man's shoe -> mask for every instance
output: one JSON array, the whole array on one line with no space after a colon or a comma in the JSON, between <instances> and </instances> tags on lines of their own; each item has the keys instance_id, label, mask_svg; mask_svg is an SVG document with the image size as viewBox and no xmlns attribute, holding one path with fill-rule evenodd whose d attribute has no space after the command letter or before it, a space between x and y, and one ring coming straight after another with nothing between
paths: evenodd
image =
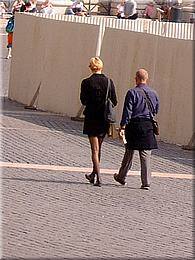
<instances>
[{"instance_id":1,"label":"man's shoe","mask_svg":"<svg viewBox=\"0 0 195 260\"><path fill-rule=\"evenodd\" d=\"M150 186L148 185L143 186L145 185L141 185L140 189L149 190L150 190Z\"/></svg>"},{"instance_id":2,"label":"man's shoe","mask_svg":"<svg viewBox=\"0 0 195 260\"><path fill-rule=\"evenodd\" d=\"M114 177L114 180L118 182L122 185L126 185L127 183L126 184L125 180L120 180L118 177L117 173L115 173L113 177Z\"/></svg>"},{"instance_id":3,"label":"man's shoe","mask_svg":"<svg viewBox=\"0 0 195 260\"><path fill-rule=\"evenodd\" d=\"M95 176L91 176L91 174L85 174L85 178L92 184L94 184L94 182Z\"/></svg>"}]
</instances>

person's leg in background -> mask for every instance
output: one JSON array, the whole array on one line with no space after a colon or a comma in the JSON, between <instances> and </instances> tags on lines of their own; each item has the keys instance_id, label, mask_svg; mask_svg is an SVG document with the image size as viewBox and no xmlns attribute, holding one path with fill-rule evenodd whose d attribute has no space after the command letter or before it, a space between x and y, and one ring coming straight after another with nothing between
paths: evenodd
<instances>
[{"instance_id":1,"label":"person's leg in background","mask_svg":"<svg viewBox=\"0 0 195 260\"><path fill-rule=\"evenodd\" d=\"M149 189L150 185L151 177L151 150L139 150L140 161L141 165L141 181L142 183L141 188L144 189Z\"/></svg>"},{"instance_id":2,"label":"person's leg in background","mask_svg":"<svg viewBox=\"0 0 195 260\"><path fill-rule=\"evenodd\" d=\"M133 14L133 15L128 17L128 19L132 20L136 20L138 18L138 14L137 13Z\"/></svg>"},{"instance_id":3,"label":"person's leg in background","mask_svg":"<svg viewBox=\"0 0 195 260\"><path fill-rule=\"evenodd\" d=\"M134 150L130 150L126 148L124 156L122 161L121 166L119 170L119 173L118 174L114 174L114 179L121 184L124 185L126 184L125 180L127 176L128 172L130 169L132 165L133 156L134 154Z\"/></svg>"},{"instance_id":4,"label":"person's leg in background","mask_svg":"<svg viewBox=\"0 0 195 260\"><path fill-rule=\"evenodd\" d=\"M7 43L8 53L6 58L8 59L12 57L11 53L12 49L13 35L13 33L8 33L7 39L8 45Z\"/></svg>"}]
</instances>

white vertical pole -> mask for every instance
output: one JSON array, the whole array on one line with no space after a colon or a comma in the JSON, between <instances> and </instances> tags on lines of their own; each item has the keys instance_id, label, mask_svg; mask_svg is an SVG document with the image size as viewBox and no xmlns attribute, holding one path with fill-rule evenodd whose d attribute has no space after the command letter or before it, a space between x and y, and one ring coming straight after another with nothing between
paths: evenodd
<instances>
[{"instance_id":1,"label":"white vertical pole","mask_svg":"<svg viewBox=\"0 0 195 260\"><path fill-rule=\"evenodd\" d=\"M106 20L102 19L99 26L99 31L97 43L96 50L96 56L100 56L101 51L101 47L105 31L105 21Z\"/></svg>"}]
</instances>

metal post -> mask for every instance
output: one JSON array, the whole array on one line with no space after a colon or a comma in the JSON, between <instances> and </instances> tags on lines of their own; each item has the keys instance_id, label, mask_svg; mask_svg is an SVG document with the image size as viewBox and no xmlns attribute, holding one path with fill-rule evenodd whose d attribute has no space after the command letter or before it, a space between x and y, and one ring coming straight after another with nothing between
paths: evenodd
<instances>
[{"instance_id":1,"label":"metal post","mask_svg":"<svg viewBox=\"0 0 195 260\"><path fill-rule=\"evenodd\" d=\"M89 0L89 5L88 9L89 7L88 11L88 15L91 16L91 0Z\"/></svg>"}]
</instances>

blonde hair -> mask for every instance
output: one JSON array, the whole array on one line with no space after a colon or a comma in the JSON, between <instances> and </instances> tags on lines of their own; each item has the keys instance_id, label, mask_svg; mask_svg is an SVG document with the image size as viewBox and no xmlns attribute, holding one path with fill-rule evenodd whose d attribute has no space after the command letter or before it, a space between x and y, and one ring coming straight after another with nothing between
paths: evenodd
<instances>
[{"instance_id":1,"label":"blonde hair","mask_svg":"<svg viewBox=\"0 0 195 260\"><path fill-rule=\"evenodd\" d=\"M89 66L92 72L96 72L103 69L103 64L102 60L98 57L93 57L90 59L90 62Z\"/></svg>"},{"instance_id":2,"label":"blonde hair","mask_svg":"<svg viewBox=\"0 0 195 260\"><path fill-rule=\"evenodd\" d=\"M139 69L136 73L136 77L141 81L146 81L148 78L148 72L144 69Z\"/></svg>"}]
</instances>

